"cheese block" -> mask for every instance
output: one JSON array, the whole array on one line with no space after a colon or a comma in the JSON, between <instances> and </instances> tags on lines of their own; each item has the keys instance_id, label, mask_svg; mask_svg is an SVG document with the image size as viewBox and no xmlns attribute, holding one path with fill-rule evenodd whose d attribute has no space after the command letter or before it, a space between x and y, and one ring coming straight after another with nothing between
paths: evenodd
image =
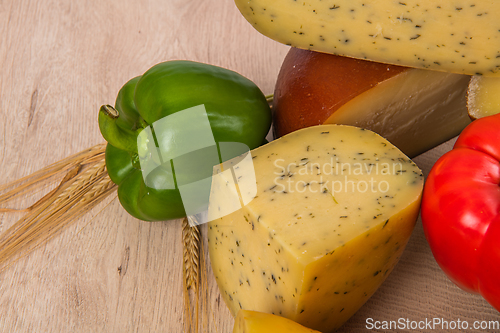
<instances>
[{"instance_id":1,"label":"cheese block","mask_svg":"<svg viewBox=\"0 0 500 333\"><path fill-rule=\"evenodd\" d=\"M425 0L374 0L370 1L350 0L325 1L319 0L235 0L236 5L247 21L261 33L279 42L296 47L392 64L472 75L500 76L500 27L497 20L500 15L500 1L475 1L451 0L447 1Z\"/></svg>"},{"instance_id":2,"label":"cheese block","mask_svg":"<svg viewBox=\"0 0 500 333\"><path fill-rule=\"evenodd\" d=\"M278 316L254 311L240 310L236 316L233 333L319 333L319 332L305 327L288 319Z\"/></svg>"},{"instance_id":3,"label":"cheese block","mask_svg":"<svg viewBox=\"0 0 500 333\"><path fill-rule=\"evenodd\" d=\"M329 332L339 327L367 301L394 268L412 232L418 213L423 183L423 174L413 162L385 139L371 131L344 125L321 125L299 130L251 151L254 175L248 172L236 173L236 186L230 186L231 182L220 177L213 177L210 204L222 211L229 201L228 190L235 189L234 197L248 198L248 193L255 193L250 201L240 209L210 222L208 226L208 238L211 263L221 294L234 316L241 309L257 311L279 315L321 332ZM255 176L256 190L251 185L251 178Z\"/></svg>"},{"instance_id":4,"label":"cheese block","mask_svg":"<svg viewBox=\"0 0 500 333\"><path fill-rule=\"evenodd\" d=\"M500 112L500 79L490 77L475 76L471 77L467 93L467 105L469 116L473 119L477 119L496 114Z\"/></svg>"},{"instance_id":5,"label":"cheese block","mask_svg":"<svg viewBox=\"0 0 500 333\"><path fill-rule=\"evenodd\" d=\"M278 76L274 93L273 108L274 133L278 137L304 127L331 123L351 125L372 130L386 138L411 158L456 136L470 123L466 105L466 93L470 76L396 66L292 48L285 58Z\"/></svg>"}]
</instances>

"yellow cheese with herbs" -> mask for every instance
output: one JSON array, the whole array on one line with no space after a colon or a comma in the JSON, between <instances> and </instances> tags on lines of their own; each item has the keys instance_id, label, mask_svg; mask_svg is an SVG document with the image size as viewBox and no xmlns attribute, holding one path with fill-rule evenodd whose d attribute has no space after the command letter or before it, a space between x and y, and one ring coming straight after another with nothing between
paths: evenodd
<instances>
[{"instance_id":1,"label":"yellow cheese with herbs","mask_svg":"<svg viewBox=\"0 0 500 333\"><path fill-rule=\"evenodd\" d=\"M270 314L253 311L244 310L240 310L236 316L233 333L320 333L320 332L310 329L283 317Z\"/></svg>"},{"instance_id":2,"label":"yellow cheese with herbs","mask_svg":"<svg viewBox=\"0 0 500 333\"><path fill-rule=\"evenodd\" d=\"M241 309L277 314L319 331L329 332L339 327L367 301L394 268L412 232L418 213L423 183L423 174L411 160L385 139L371 131L344 125L321 125L296 131L251 151L255 178L242 173L237 179L238 191L242 198L251 187L247 179L255 179L257 187L252 200L240 209L210 222L208 226L209 251L213 270L221 293L234 316ZM213 177L210 204L221 207L228 201L227 191L229 182Z\"/></svg>"},{"instance_id":3,"label":"yellow cheese with herbs","mask_svg":"<svg viewBox=\"0 0 500 333\"><path fill-rule=\"evenodd\" d=\"M320 0L234 0L243 15L259 32L279 42L299 48L406 66L473 75L500 76L500 2L496 1L476 1L450 0L446 1L426 0L375 0L371 1L347 0L324 1Z\"/></svg>"}]
</instances>

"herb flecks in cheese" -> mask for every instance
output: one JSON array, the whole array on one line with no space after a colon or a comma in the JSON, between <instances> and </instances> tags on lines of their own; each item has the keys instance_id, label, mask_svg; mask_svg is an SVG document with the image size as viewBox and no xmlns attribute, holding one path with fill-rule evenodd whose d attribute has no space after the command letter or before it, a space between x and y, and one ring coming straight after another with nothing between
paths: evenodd
<instances>
[{"instance_id":1,"label":"herb flecks in cheese","mask_svg":"<svg viewBox=\"0 0 500 333\"><path fill-rule=\"evenodd\" d=\"M234 316L240 308L282 315L309 327L326 332L340 326L371 296L392 270L403 250L411 233L417 216L424 177L415 164L385 139L370 131L348 126L322 125L297 131L252 151L257 185L257 196L240 210L210 223L208 235L212 267L222 294ZM217 198L217 188L225 185L213 183L214 198Z\"/></svg>"},{"instance_id":2,"label":"herb flecks in cheese","mask_svg":"<svg viewBox=\"0 0 500 333\"><path fill-rule=\"evenodd\" d=\"M296 1L292 0L234 0L246 19L259 31L265 35L282 43L296 47L358 58L407 66L472 75L500 76L500 27L498 20L500 13L500 3L495 1L459 1L409 0L404 2L381 0L370 1L348 0L338 0L333 3L319 0Z\"/></svg>"}]
</instances>

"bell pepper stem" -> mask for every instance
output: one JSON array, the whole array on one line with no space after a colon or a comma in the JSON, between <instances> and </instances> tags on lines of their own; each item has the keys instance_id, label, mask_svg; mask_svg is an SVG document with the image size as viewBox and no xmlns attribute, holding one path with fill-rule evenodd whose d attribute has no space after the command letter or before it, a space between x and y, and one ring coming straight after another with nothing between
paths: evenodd
<instances>
[{"instance_id":1,"label":"bell pepper stem","mask_svg":"<svg viewBox=\"0 0 500 333\"><path fill-rule=\"evenodd\" d=\"M99 126L101 133L106 141L110 144L119 149L121 149L131 153L137 153L137 137L142 128L135 131L125 129L117 125L116 121L119 117L119 113L116 109L109 105L102 105L99 111Z\"/></svg>"},{"instance_id":2,"label":"bell pepper stem","mask_svg":"<svg viewBox=\"0 0 500 333\"><path fill-rule=\"evenodd\" d=\"M274 96L274 94L270 94L265 96L266 100L270 107L272 107Z\"/></svg>"}]
</instances>

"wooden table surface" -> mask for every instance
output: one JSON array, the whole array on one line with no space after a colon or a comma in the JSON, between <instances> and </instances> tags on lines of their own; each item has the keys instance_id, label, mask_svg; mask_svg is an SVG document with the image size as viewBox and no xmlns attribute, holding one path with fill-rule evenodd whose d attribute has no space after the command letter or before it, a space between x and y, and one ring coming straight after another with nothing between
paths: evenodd
<instances>
[{"instance_id":1,"label":"wooden table surface","mask_svg":"<svg viewBox=\"0 0 500 333\"><path fill-rule=\"evenodd\" d=\"M0 185L14 180L79 151L102 142L97 123L97 112L101 104L112 104L121 85L132 77L139 75L158 62L174 59L189 59L221 66L237 71L254 81L267 94L272 93L278 71L288 48L257 33L242 17L231 0L58 0L0 0ZM114 195L84 217L74 222L49 243L0 274L0 332L181 332L184 320L182 296L180 222L145 223L127 215ZM451 321L500 320L499 314L480 297L465 293L449 282L437 266L427 245L419 222L401 261L386 282L368 302L341 330L347 332L366 331L366 320L396 320L402 318L416 321L435 318ZM210 310L206 332L232 332L233 320L220 296L209 269L208 285ZM437 156L450 147L448 144L415 160L427 172ZM20 214L0 214L0 233L19 219ZM13 203L24 207L33 200L30 196Z\"/></svg>"}]
</instances>

